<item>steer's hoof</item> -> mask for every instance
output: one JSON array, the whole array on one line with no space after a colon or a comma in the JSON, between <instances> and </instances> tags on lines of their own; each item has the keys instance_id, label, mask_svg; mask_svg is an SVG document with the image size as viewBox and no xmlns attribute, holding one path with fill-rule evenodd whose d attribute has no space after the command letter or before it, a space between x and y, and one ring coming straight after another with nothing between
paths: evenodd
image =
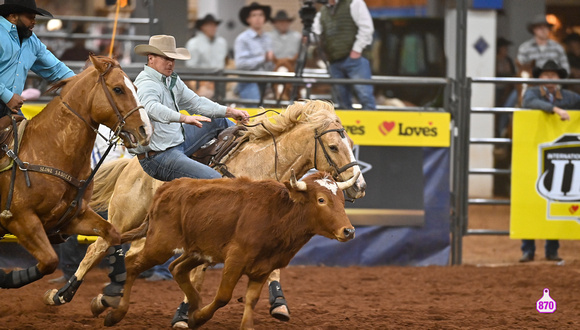
<instances>
[{"instance_id":1,"label":"steer's hoof","mask_svg":"<svg viewBox=\"0 0 580 330\"><path fill-rule=\"evenodd\" d=\"M43 297L43 302L47 305L52 306L57 304L54 302L54 298L58 291L57 289L51 289L47 291L46 291Z\"/></svg>"},{"instance_id":2,"label":"steer's hoof","mask_svg":"<svg viewBox=\"0 0 580 330\"><path fill-rule=\"evenodd\" d=\"M94 317L97 317L106 310L107 307L103 305L101 300L103 296L103 294L99 294L97 297L93 298L90 304L91 310L92 313Z\"/></svg>"},{"instance_id":3,"label":"steer's hoof","mask_svg":"<svg viewBox=\"0 0 580 330\"><path fill-rule=\"evenodd\" d=\"M290 320L290 316L288 308L286 305L280 305L280 306L273 308L270 312L271 316L281 321L287 322Z\"/></svg>"}]
</instances>

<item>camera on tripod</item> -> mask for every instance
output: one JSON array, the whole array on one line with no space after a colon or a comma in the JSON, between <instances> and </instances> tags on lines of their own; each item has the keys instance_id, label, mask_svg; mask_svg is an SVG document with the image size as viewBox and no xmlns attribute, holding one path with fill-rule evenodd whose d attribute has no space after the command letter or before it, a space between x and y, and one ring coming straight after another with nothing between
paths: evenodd
<instances>
[{"instance_id":1,"label":"camera on tripod","mask_svg":"<svg viewBox=\"0 0 580 330\"><path fill-rule=\"evenodd\" d=\"M316 14L316 9L314 6L314 2L321 4L327 4L329 0L304 0L303 5L299 11L300 18L304 27L304 36L311 32L311 28L315 18Z\"/></svg>"}]
</instances>

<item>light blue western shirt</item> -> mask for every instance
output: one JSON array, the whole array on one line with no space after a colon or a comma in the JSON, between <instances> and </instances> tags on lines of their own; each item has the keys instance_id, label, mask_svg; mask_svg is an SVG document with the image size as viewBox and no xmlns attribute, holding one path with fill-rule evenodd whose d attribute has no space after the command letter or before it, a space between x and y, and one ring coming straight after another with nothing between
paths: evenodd
<instances>
[{"instance_id":1,"label":"light blue western shirt","mask_svg":"<svg viewBox=\"0 0 580 330\"><path fill-rule=\"evenodd\" d=\"M21 45L17 31L16 26L8 21L4 17L0 17L0 98L4 103L8 103L14 94L22 94L29 69L50 82L53 82L74 76L74 72L52 54L34 33L28 38L24 39Z\"/></svg>"},{"instance_id":2,"label":"light blue western shirt","mask_svg":"<svg viewBox=\"0 0 580 330\"><path fill-rule=\"evenodd\" d=\"M164 151L169 148L176 146L184 142L183 130L180 121L180 110L185 110L192 114L197 114L212 118L224 118L226 113L226 107L198 95L190 89L186 85L175 72L169 77L165 76L149 66L145 65L143 70L137 77L134 83L137 87L137 95L140 102L144 107L153 125L153 132L149 146L141 146L128 150L134 154L140 154L151 150L156 151Z\"/></svg>"}]
</instances>

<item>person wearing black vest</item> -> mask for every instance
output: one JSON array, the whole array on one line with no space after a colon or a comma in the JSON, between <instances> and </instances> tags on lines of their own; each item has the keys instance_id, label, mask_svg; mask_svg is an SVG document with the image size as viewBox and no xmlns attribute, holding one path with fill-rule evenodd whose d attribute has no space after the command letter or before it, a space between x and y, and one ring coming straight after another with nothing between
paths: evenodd
<instances>
[{"instance_id":1,"label":"person wearing black vest","mask_svg":"<svg viewBox=\"0 0 580 330\"><path fill-rule=\"evenodd\" d=\"M371 75L370 62L365 56L373 39L374 27L368 8L363 0L329 0L327 5L321 7L314 20L313 27L313 32L320 36L325 54L330 63L329 70L333 78L370 79ZM352 85L355 95L361 104L363 110L376 110L373 85ZM341 108L352 109L352 99L351 86L337 85L337 93Z\"/></svg>"}]
</instances>

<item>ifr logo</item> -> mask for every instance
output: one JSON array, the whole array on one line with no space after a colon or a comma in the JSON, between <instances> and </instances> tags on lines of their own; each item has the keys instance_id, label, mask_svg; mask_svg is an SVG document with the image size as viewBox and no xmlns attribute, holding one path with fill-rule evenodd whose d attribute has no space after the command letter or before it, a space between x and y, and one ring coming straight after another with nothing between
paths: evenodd
<instances>
[{"instance_id":1,"label":"ifr logo","mask_svg":"<svg viewBox=\"0 0 580 330\"><path fill-rule=\"evenodd\" d=\"M580 199L580 135L574 134L565 134L553 142L546 143L539 145L538 156L539 156L538 169L538 178L536 184L536 189L539 195L548 201L548 219L553 220L579 220L578 214L576 213ZM550 207L553 202L556 207L554 212L549 211Z\"/></svg>"}]
</instances>

